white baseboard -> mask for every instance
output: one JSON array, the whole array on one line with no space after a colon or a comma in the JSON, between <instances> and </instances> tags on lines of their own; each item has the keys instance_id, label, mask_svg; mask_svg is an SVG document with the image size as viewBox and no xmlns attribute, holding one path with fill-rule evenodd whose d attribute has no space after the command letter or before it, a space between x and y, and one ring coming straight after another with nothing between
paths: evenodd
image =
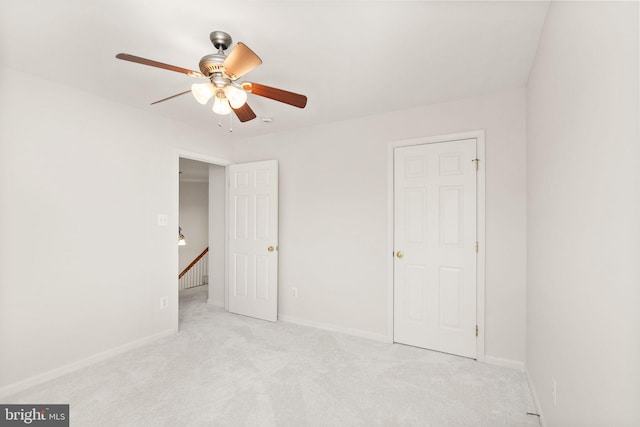
<instances>
[{"instance_id":1,"label":"white baseboard","mask_svg":"<svg viewBox=\"0 0 640 427\"><path fill-rule=\"evenodd\" d=\"M211 299L207 299L207 304L223 308L225 307L224 304L224 302L216 301L215 301Z\"/></svg>"},{"instance_id":2,"label":"white baseboard","mask_svg":"<svg viewBox=\"0 0 640 427\"><path fill-rule=\"evenodd\" d=\"M24 380L0 388L0 398L3 398L59 377L88 366L107 359L142 346L178 332L175 328L158 333L94 355L77 361L28 378Z\"/></svg>"},{"instance_id":3,"label":"white baseboard","mask_svg":"<svg viewBox=\"0 0 640 427\"><path fill-rule=\"evenodd\" d=\"M528 370L525 365L524 373L532 396L533 401L536 411L539 415L540 426L545 427L545 423L544 418L541 407L537 392L532 380L530 374Z\"/></svg>"},{"instance_id":4,"label":"white baseboard","mask_svg":"<svg viewBox=\"0 0 640 427\"><path fill-rule=\"evenodd\" d=\"M356 329L346 328L334 325L297 318L279 314L278 316L278 320L303 326L306 326L329 331L349 335L372 340L387 343L389 342L388 336L369 332Z\"/></svg>"},{"instance_id":5,"label":"white baseboard","mask_svg":"<svg viewBox=\"0 0 640 427\"><path fill-rule=\"evenodd\" d=\"M523 362L516 361L485 355L484 360L485 363L517 370L521 372L525 372L525 366Z\"/></svg>"}]
</instances>

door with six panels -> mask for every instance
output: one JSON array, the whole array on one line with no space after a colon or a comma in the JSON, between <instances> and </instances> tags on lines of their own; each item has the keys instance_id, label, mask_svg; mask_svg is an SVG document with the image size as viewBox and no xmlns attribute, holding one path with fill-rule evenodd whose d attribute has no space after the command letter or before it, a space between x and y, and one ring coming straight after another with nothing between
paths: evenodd
<instances>
[{"instance_id":1,"label":"door with six panels","mask_svg":"<svg viewBox=\"0 0 640 427\"><path fill-rule=\"evenodd\" d=\"M232 165L227 168L229 190L228 191L229 250L228 255L228 307L230 312L275 322L277 318L278 284L278 164L276 160Z\"/></svg>"},{"instance_id":2,"label":"door with six panels","mask_svg":"<svg viewBox=\"0 0 640 427\"><path fill-rule=\"evenodd\" d=\"M468 357L476 358L476 225L476 138L394 148L394 341L400 343Z\"/></svg>"}]
</instances>

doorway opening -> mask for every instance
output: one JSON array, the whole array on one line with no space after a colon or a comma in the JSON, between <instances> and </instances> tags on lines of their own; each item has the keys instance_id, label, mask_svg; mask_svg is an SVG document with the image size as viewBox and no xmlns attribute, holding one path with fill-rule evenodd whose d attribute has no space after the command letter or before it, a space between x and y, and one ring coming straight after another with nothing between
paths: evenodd
<instances>
[{"instance_id":1,"label":"doorway opening","mask_svg":"<svg viewBox=\"0 0 640 427\"><path fill-rule=\"evenodd\" d=\"M176 291L178 295L178 328L181 319L180 302L186 299L200 299L209 304L226 308L226 294L225 290L226 278L226 177L226 161L192 154L178 154L178 223L183 242L177 249L178 277L176 281Z\"/></svg>"},{"instance_id":2,"label":"doorway opening","mask_svg":"<svg viewBox=\"0 0 640 427\"><path fill-rule=\"evenodd\" d=\"M179 252L179 291L183 290L208 285L209 215L209 165L203 162L181 158L179 162Z\"/></svg>"},{"instance_id":3,"label":"doorway opening","mask_svg":"<svg viewBox=\"0 0 640 427\"><path fill-rule=\"evenodd\" d=\"M202 177L193 180L202 181L208 175L207 204L208 228L206 232L208 247L206 297L204 291L201 296L209 304L219 306L230 312L270 321L277 321L278 281L278 162L274 160L237 164L195 153L180 152L177 156L178 176L184 175L183 181L187 181L190 175L187 168L192 165L197 168L203 168ZM185 240L189 240L189 225L182 222L185 218L180 211L180 177L176 201L176 212ZM181 258L176 244L176 261L184 266L190 258L186 257ZM180 306L179 302L175 320L177 330L180 323ZM179 285L176 277L176 299L180 301ZM196 238L202 247L203 238ZM202 285L194 288L206 288ZM202 198L203 191L198 191ZM200 248L196 247L195 254Z\"/></svg>"}]
</instances>

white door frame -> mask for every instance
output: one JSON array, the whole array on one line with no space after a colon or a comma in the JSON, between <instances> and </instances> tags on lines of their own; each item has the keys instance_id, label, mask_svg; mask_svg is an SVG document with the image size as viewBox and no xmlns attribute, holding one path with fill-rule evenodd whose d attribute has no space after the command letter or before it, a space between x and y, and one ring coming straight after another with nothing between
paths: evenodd
<instances>
[{"instance_id":1,"label":"white door frame","mask_svg":"<svg viewBox=\"0 0 640 427\"><path fill-rule=\"evenodd\" d=\"M394 342L394 260L393 255L394 247L394 148L444 142L475 138L477 142L477 155L479 166L476 183L477 187L477 235L479 247L477 258L476 279L477 293L476 312L478 329L477 346L477 360L481 362L485 361L485 166L485 130L477 130L468 132L418 138L391 142L388 144L387 165L388 222L387 265L388 299L387 342Z\"/></svg>"}]
</instances>

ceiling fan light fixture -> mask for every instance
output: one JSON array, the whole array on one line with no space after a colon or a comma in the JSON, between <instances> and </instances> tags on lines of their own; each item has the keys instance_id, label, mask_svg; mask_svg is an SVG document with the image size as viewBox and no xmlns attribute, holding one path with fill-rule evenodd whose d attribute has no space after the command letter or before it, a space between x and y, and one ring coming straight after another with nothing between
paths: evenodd
<instances>
[{"instance_id":1,"label":"ceiling fan light fixture","mask_svg":"<svg viewBox=\"0 0 640 427\"><path fill-rule=\"evenodd\" d=\"M224 89L225 94L227 99L228 99L229 103L233 109L237 109L241 107L246 103L247 99L247 93L243 90L236 87L232 85L227 85Z\"/></svg>"},{"instance_id":2,"label":"ceiling fan light fixture","mask_svg":"<svg viewBox=\"0 0 640 427\"><path fill-rule=\"evenodd\" d=\"M194 84L191 86L191 90L194 97L200 104L204 105L208 102L210 98L214 96L215 92L215 86L211 83L203 83L201 84Z\"/></svg>"},{"instance_id":3,"label":"ceiling fan light fixture","mask_svg":"<svg viewBox=\"0 0 640 427\"><path fill-rule=\"evenodd\" d=\"M224 91L219 91L216 94L214 104L212 108L213 112L220 115L225 115L230 114L232 110L230 105L227 99L224 95Z\"/></svg>"},{"instance_id":4,"label":"ceiling fan light fixture","mask_svg":"<svg viewBox=\"0 0 640 427\"><path fill-rule=\"evenodd\" d=\"M117 54L116 58L122 60L180 73L199 78L207 78L210 82L193 84L189 90L155 101L151 105L157 104L191 92L198 103L205 105L214 97L212 111L219 115L229 115L232 111L242 124L258 117L247 102L248 94L266 98L299 108L305 108L307 101L307 96L256 83L246 82L235 82L241 77L262 64L262 60L248 47L239 41L227 56L225 52L231 44L232 40L230 35L223 31L215 31L210 34L210 39L218 53L208 54L201 58L199 64L200 72L145 58L124 53ZM269 122L268 118L264 118L264 122ZM219 126L223 125L220 120Z\"/></svg>"}]
</instances>

